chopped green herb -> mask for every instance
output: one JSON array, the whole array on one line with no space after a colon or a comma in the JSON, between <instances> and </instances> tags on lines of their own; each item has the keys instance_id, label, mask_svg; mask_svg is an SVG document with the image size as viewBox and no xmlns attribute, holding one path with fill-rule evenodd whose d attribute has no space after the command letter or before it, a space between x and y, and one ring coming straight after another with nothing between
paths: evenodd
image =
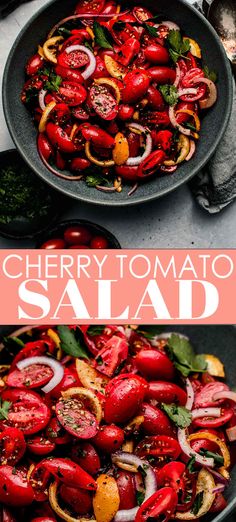
<instances>
[{"instance_id":1,"label":"chopped green herb","mask_svg":"<svg viewBox=\"0 0 236 522\"><path fill-rule=\"evenodd\" d=\"M162 85L158 88L161 92L165 101L171 106L175 105L177 103L178 97L178 92L177 88L173 85L165 84L167 85Z\"/></svg>"},{"instance_id":2,"label":"chopped green herb","mask_svg":"<svg viewBox=\"0 0 236 522\"><path fill-rule=\"evenodd\" d=\"M105 326L106 325L90 325L86 333L91 336L101 335L103 333Z\"/></svg>"},{"instance_id":3,"label":"chopped green herb","mask_svg":"<svg viewBox=\"0 0 236 522\"><path fill-rule=\"evenodd\" d=\"M97 185L101 185L108 184L108 183L107 179L99 175L91 175L93 174L86 176L86 181L87 185L91 187L95 187Z\"/></svg>"},{"instance_id":4,"label":"chopped green herb","mask_svg":"<svg viewBox=\"0 0 236 522\"><path fill-rule=\"evenodd\" d=\"M61 27L58 29L58 33L62 36L69 37L71 36L71 32L70 30L65 28L66 27Z\"/></svg>"},{"instance_id":5,"label":"chopped green herb","mask_svg":"<svg viewBox=\"0 0 236 522\"><path fill-rule=\"evenodd\" d=\"M190 44L188 39L184 40L182 39L181 34L179 30L170 30L168 36L167 41L169 45L169 52L171 57L175 64L177 62L180 57L186 58L185 54L190 50Z\"/></svg>"},{"instance_id":6,"label":"chopped green herb","mask_svg":"<svg viewBox=\"0 0 236 522\"><path fill-rule=\"evenodd\" d=\"M196 461L196 457L193 455L189 460L187 464L187 468L189 472L190 473L194 473L196 471L195 466Z\"/></svg>"},{"instance_id":7,"label":"chopped green herb","mask_svg":"<svg viewBox=\"0 0 236 522\"><path fill-rule=\"evenodd\" d=\"M10 349L16 347L14 348L20 347L20 348L24 347L25 343L20 339L17 337L12 337L8 336L10 337L3 337L3 343L5 348L9 348Z\"/></svg>"},{"instance_id":8,"label":"chopped green herb","mask_svg":"<svg viewBox=\"0 0 236 522\"><path fill-rule=\"evenodd\" d=\"M109 38L109 34L108 31L106 31L105 27L102 27L98 22L94 21L93 25L93 29L95 37L95 43L101 47L107 49L113 49L113 48L108 39Z\"/></svg>"},{"instance_id":9,"label":"chopped green herb","mask_svg":"<svg viewBox=\"0 0 236 522\"><path fill-rule=\"evenodd\" d=\"M93 52L93 48L89 43L87 40L84 44L86 48L87 48L92 52Z\"/></svg>"},{"instance_id":10,"label":"chopped green herb","mask_svg":"<svg viewBox=\"0 0 236 522\"><path fill-rule=\"evenodd\" d=\"M195 355L194 351L190 343L187 339L183 338L176 334L172 334L172 335L168 341L168 351L173 361L176 368L181 372L184 377L188 377L190 373L201 373L207 371L207 364L203 355Z\"/></svg>"},{"instance_id":11,"label":"chopped green herb","mask_svg":"<svg viewBox=\"0 0 236 522\"><path fill-rule=\"evenodd\" d=\"M147 23L145 23L143 24L145 28L151 36L156 37L158 37L158 33L157 29L153 26L152 26Z\"/></svg>"},{"instance_id":12,"label":"chopped green herb","mask_svg":"<svg viewBox=\"0 0 236 522\"><path fill-rule=\"evenodd\" d=\"M211 81L215 83L217 80L217 73L214 71L210 71L209 67L206 64L203 68L203 72L204 72L206 78L210 79Z\"/></svg>"},{"instance_id":13,"label":"chopped green herb","mask_svg":"<svg viewBox=\"0 0 236 522\"><path fill-rule=\"evenodd\" d=\"M172 421L173 421L176 426L180 428L184 428L189 427L192 421L192 417L191 412L184 407L182 406L178 406L175 404L168 404L162 403L161 407Z\"/></svg>"},{"instance_id":14,"label":"chopped green herb","mask_svg":"<svg viewBox=\"0 0 236 522\"><path fill-rule=\"evenodd\" d=\"M196 496L194 504L191 511L195 516L197 516L202 506L203 502L204 495L204 491L200 491Z\"/></svg>"},{"instance_id":15,"label":"chopped green herb","mask_svg":"<svg viewBox=\"0 0 236 522\"><path fill-rule=\"evenodd\" d=\"M48 79L45 84L45 89L52 92L58 92L59 90L59 88L62 82L62 78L58 75L57 75L52 72L51 72Z\"/></svg>"},{"instance_id":16,"label":"chopped green herb","mask_svg":"<svg viewBox=\"0 0 236 522\"><path fill-rule=\"evenodd\" d=\"M205 457L209 458L213 458L216 465L223 466L224 464L224 460L223 456L217 453L212 452L207 450L203 448L202 447L199 451L199 453Z\"/></svg>"},{"instance_id":17,"label":"chopped green herb","mask_svg":"<svg viewBox=\"0 0 236 522\"><path fill-rule=\"evenodd\" d=\"M140 505L144 502L145 494L145 493L141 491L136 491L136 498L138 506L142 506Z\"/></svg>"},{"instance_id":18,"label":"chopped green herb","mask_svg":"<svg viewBox=\"0 0 236 522\"><path fill-rule=\"evenodd\" d=\"M146 473L145 468L144 470L144 466L145 465L141 466L142 465L138 466L138 470L141 474L143 478L145 478L147 474Z\"/></svg>"},{"instance_id":19,"label":"chopped green herb","mask_svg":"<svg viewBox=\"0 0 236 522\"><path fill-rule=\"evenodd\" d=\"M7 420L8 418L9 409L10 409L12 403L8 401L2 401L0 398L0 420Z\"/></svg>"},{"instance_id":20,"label":"chopped green herb","mask_svg":"<svg viewBox=\"0 0 236 522\"><path fill-rule=\"evenodd\" d=\"M87 353L81 344L79 340L77 340L75 334L68 326L62 325L58 325L57 328L58 332L61 342L61 347L64 352L74 357L84 358L88 359L88 357Z\"/></svg>"},{"instance_id":21,"label":"chopped green herb","mask_svg":"<svg viewBox=\"0 0 236 522\"><path fill-rule=\"evenodd\" d=\"M187 128L194 132L196 132L196 128L191 123L187 122L184 124L185 128Z\"/></svg>"}]
</instances>

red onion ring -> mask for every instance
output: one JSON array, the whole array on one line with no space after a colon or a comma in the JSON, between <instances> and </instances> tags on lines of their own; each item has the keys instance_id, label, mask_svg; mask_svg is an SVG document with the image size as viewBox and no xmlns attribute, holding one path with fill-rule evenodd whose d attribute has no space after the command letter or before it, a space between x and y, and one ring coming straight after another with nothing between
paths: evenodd
<instances>
[{"instance_id":1,"label":"red onion ring","mask_svg":"<svg viewBox=\"0 0 236 522\"><path fill-rule=\"evenodd\" d=\"M52 167L44 157L38 147L38 153L41 159L44 164L48 169L50 172L63 179L74 181L77 181L82 179L83 175L75 176L71 176L62 174Z\"/></svg>"},{"instance_id":2,"label":"red onion ring","mask_svg":"<svg viewBox=\"0 0 236 522\"><path fill-rule=\"evenodd\" d=\"M178 96L180 97L186 95L197 95L197 89L189 87L189 88L184 89L180 89L178 92Z\"/></svg>"},{"instance_id":3,"label":"red onion ring","mask_svg":"<svg viewBox=\"0 0 236 522\"><path fill-rule=\"evenodd\" d=\"M139 124L135 123L131 123L127 124L127 126L130 130L135 129L136 129L145 134L146 138L146 146L143 155L128 158L127 162L126 160L126 165L131 166L136 166L138 165L149 156L152 150L152 138L150 133L146 128Z\"/></svg>"},{"instance_id":4,"label":"red onion ring","mask_svg":"<svg viewBox=\"0 0 236 522\"><path fill-rule=\"evenodd\" d=\"M190 149L188 154L186 158L185 157L185 161L189 161L193 156L195 152L196 149L196 145L194 141L192 140L190 140Z\"/></svg>"},{"instance_id":5,"label":"red onion ring","mask_svg":"<svg viewBox=\"0 0 236 522\"><path fill-rule=\"evenodd\" d=\"M185 429L180 429L179 427L178 432L178 441L183 452L186 455L190 458L194 456L196 460L196 462L202 466L206 467L213 468L215 464L213 458L210 458L199 455L196 451L194 451L190 445L187 440L187 430Z\"/></svg>"},{"instance_id":6,"label":"red onion ring","mask_svg":"<svg viewBox=\"0 0 236 522\"><path fill-rule=\"evenodd\" d=\"M177 61L176 66L176 77L175 81L173 85L176 87L178 87L180 81L181 75L181 70Z\"/></svg>"},{"instance_id":7,"label":"red onion ring","mask_svg":"<svg viewBox=\"0 0 236 522\"><path fill-rule=\"evenodd\" d=\"M173 126L173 127L178 129L181 133L187 136L191 136L192 131L189 129L187 129L177 122L175 114L175 108L174 106L170 106L169 109L169 116L171 123Z\"/></svg>"},{"instance_id":8,"label":"red onion ring","mask_svg":"<svg viewBox=\"0 0 236 522\"><path fill-rule=\"evenodd\" d=\"M62 25L70 21L77 19L82 19L80 20L86 19L90 19L96 17L96 19L99 18L105 18L109 19L116 18L123 15L127 14L131 11L130 10L126 10L126 11L120 13L114 14L97 14L93 13L89 14L89 13L84 14L72 15L61 20L56 24L55 24L51 30L48 35L48 39L51 38L55 31Z\"/></svg>"},{"instance_id":9,"label":"red onion ring","mask_svg":"<svg viewBox=\"0 0 236 522\"><path fill-rule=\"evenodd\" d=\"M200 108L203 109L209 108L214 105L217 99L217 88L214 82L207 78L201 77L197 78L192 79L192 83L196 84L203 83L207 85L209 92L209 93L208 97L199 101Z\"/></svg>"},{"instance_id":10,"label":"red onion ring","mask_svg":"<svg viewBox=\"0 0 236 522\"><path fill-rule=\"evenodd\" d=\"M229 480L222 475L221 474L221 473L211 468L206 467L206 468L218 481L219 482L225 485L226 487L229 483Z\"/></svg>"},{"instance_id":11,"label":"red onion ring","mask_svg":"<svg viewBox=\"0 0 236 522\"><path fill-rule=\"evenodd\" d=\"M221 416L221 409L219 408L212 408L208 407L210 408L200 408L192 410L192 419L194 420L198 418L211 417L216 417L216 418Z\"/></svg>"},{"instance_id":12,"label":"red onion ring","mask_svg":"<svg viewBox=\"0 0 236 522\"><path fill-rule=\"evenodd\" d=\"M226 433L228 438L230 442L232 442L236 441L236 426L232 426L234 427L231 427L227 429L226 428Z\"/></svg>"},{"instance_id":13,"label":"red onion ring","mask_svg":"<svg viewBox=\"0 0 236 522\"><path fill-rule=\"evenodd\" d=\"M109 187L98 185L96 185L95 188L100 191L105 192L115 192L116 190L116 188L114 187Z\"/></svg>"},{"instance_id":14,"label":"red onion ring","mask_svg":"<svg viewBox=\"0 0 236 522\"><path fill-rule=\"evenodd\" d=\"M145 494L144 501L145 501L156 492L157 486L155 473L149 463L132 454L124 452L117 452L111 456L113 462L115 465L118 460L124 463L134 465L138 467L145 465L145 471L146 475L144 480L145 484ZM124 510L119 510L116 514L114 518L114 522L130 522L134 521L138 510L139 506L133 507L135 508Z\"/></svg>"},{"instance_id":15,"label":"red onion ring","mask_svg":"<svg viewBox=\"0 0 236 522\"><path fill-rule=\"evenodd\" d=\"M137 182L136 182L133 186L128 193L128 196L132 196L130 195L134 194L138 187L139 186Z\"/></svg>"},{"instance_id":16,"label":"red onion ring","mask_svg":"<svg viewBox=\"0 0 236 522\"><path fill-rule=\"evenodd\" d=\"M88 56L89 60L89 64L83 72L81 73L84 79L87 80L94 72L96 68L96 59L92 51L85 46L77 44L76 45L72 45L66 48L65 51L68 55L69 54L75 51L81 51L85 53Z\"/></svg>"},{"instance_id":17,"label":"red onion ring","mask_svg":"<svg viewBox=\"0 0 236 522\"><path fill-rule=\"evenodd\" d=\"M224 491L226 486L223 484L217 484L215 488L212 489L212 493L216 494L220 493Z\"/></svg>"},{"instance_id":18,"label":"red onion ring","mask_svg":"<svg viewBox=\"0 0 236 522\"><path fill-rule=\"evenodd\" d=\"M45 393L49 393L60 383L63 378L64 374L64 370L63 366L59 362L52 358L45 356L36 356L32 357L29 357L18 362L16 365L19 370L22 370L34 364L39 365L45 365L50 367L53 371L54 375L50 380L41 390Z\"/></svg>"},{"instance_id":19,"label":"red onion ring","mask_svg":"<svg viewBox=\"0 0 236 522\"><path fill-rule=\"evenodd\" d=\"M38 96L39 101L39 105L42 110L43 111L44 111L46 107L44 99L45 99L45 94L46 96L47 92L45 89L41 89L39 93L39 98Z\"/></svg>"},{"instance_id":20,"label":"red onion ring","mask_svg":"<svg viewBox=\"0 0 236 522\"><path fill-rule=\"evenodd\" d=\"M171 21L167 20L169 21L163 21L158 24L154 24L156 25L153 27L158 28L160 26L165 26L169 28L169 30L176 30L180 31L180 27L175 23Z\"/></svg>"},{"instance_id":21,"label":"red onion ring","mask_svg":"<svg viewBox=\"0 0 236 522\"><path fill-rule=\"evenodd\" d=\"M212 398L214 402L222 399L223 400L227 399L232 401L235 402L236 402L236 392L229 391L225 390L227 391L221 391L214 394Z\"/></svg>"},{"instance_id":22,"label":"red onion ring","mask_svg":"<svg viewBox=\"0 0 236 522\"><path fill-rule=\"evenodd\" d=\"M191 411L194 403L194 390L191 382L187 377L186 382L187 401L185 405L185 408Z\"/></svg>"}]
</instances>

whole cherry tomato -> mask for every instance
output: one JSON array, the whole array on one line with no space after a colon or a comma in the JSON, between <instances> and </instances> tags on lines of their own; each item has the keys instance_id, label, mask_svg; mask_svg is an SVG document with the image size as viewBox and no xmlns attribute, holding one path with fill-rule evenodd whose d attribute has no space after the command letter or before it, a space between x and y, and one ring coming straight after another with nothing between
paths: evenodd
<instances>
[{"instance_id":1,"label":"whole cherry tomato","mask_svg":"<svg viewBox=\"0 0 236 522\"><path fill-rule=\"evenodd\" d=\"M124 79L124 88L122 92L122 98L124 103L134 103L141 99L145 95L148 88L150 84L150 78L148 72L142 69L136 69L127 73Z\"/></svg>"},{"instance_id":2,"label":"whole cherry tomato","mask_svg":"<svg viewBox=\"0 0 236 522\"><path fill-rule=\"evenodd\" d=\"M70 506L77 515L85 515L91 511L92 507L92 499L91 495L88 491L72 487L62 484L59 490L60 496L65 503Z\"/></svg>"},{"instance_id":3,"label":"whole cherry tomato","mask_svg":"<svg viewBox=\"0 0 236 522\"><path fill-rule=\"evenodd\" d=\"M92 78L95 79L108 77L110 76L106 68L105 63L103 58L102 60L101 54L96 56L96 67L94 73L92 74Z\"/></svg>"},{"instance_id":4,"label":"whole cherry tomato","mask_svg":"<svg viewBox=\"0 0 236 522\"><path fill-rule=\"evenodd\" d=\"M173 383L162 381L154 381L149 383L149 387L146 394L146 398L153 401L154 400L160 404L163 402L167 404L176 403L182 406L185 406L187 399L187 393L179 386Z\"/></svg>"},{"instance_id":5,"label":"whole cherry tomato","mask_svg":"<svg viewBox=\"0 0 236 522\"><path fill-rule=\"evenodd\" d=\"M16 507L25 506L32 504L34 497L34 492L32 487L27 480L26 476L22 471L12 467L8 465L4 465L0 467L0 502L7 505Z\"/></svg>"},{"instance_id":6,"label":"whole cherry tomato","mask_svg":"<svg viewBox=\"0 0 236 522\"><path fill-rule=\"evenodd\" d=\"M38 455L43 456L48 455L54 451L55 447L55 443L51 441L43 436L39 435L34 436L27 439L27 447L30 452L36 455Z\"/></svg>"},{"instance_id":7,"label":"whole cherry tomato","mask_svg":"<svg viewBox=\"0 0 236 522\"><path fill-rule=\"evenodd\" d=\"M162 95L159 90L152 85L150 85L147 91L146 97L148 101L148 105L150 108L154 110L161 111L164 109L165 105Z\"/></svg>"},{"instance_id":8,"label":"whole cherry tomato","mask_svg":"<svg viewBox=\"0 0 236 522\"><path fill-rule=\"evenodd\" d=\"M137 504L135 484L134 479L134 475L128 471L118 470L116 474L116 482L118 487L120 500L119 510L125 510L134 508Z\"/></svg>"},{"instance_id":9,"label":"whole cherry tomato","mask_svg":"<svg viewBox=\"0 0 236 522\"><path fill-rule=\"evenodd\" d=\"M99 456L96 450L92 444L86 441L78 441L71 446L70 453L71 457L73 461L80 465L85 471L91 475L95 475L99 472L101 465Z\"/></svg>"},{"instance_id":10,"label":"whole cherry tomato","mask_svg":"<svg viewBox=\"0 0 236 522\"><path fill-rule=\"evenodd\" d=\"M66 123L70 120L70 111L68 107L65 103L57 103L53 109L50 114L50 119L55 123L62 125Z\"/></svg>"},{"instance_id":11,"label":"whole cherry tomato","mask_svg":"<svg viewBox=\"0 0 236 522\"><path fill-rule=\"evenodd\" d=\"M137 181L139 168L138 166L133 166L135 167L123 165L121 166L116 166L115 170L117 175L129 182L133 182Z\"/></svg>"},{"instance_id":12,"label":"whole cherry tomato","mask_svg":"<svg viewBox=\"0 0 236 522\"><path fill-rule=\"evenodd\" d=\"M120 104L119 107L118 116L120 120L125 121L132 119L134 113L134 109L131 105L125 104Z\"/></svg>"},{"instance_id":13,"label":"whole cherry tomato","mask_svg":"<svg viewBox=\"0 0 236 522\"><path fill-rule=\"evenodd\" d=\"M151 44L147 46L144 50L145 56L148 62L152 64L167 64L169 61L169 54L167 49L161 45L157 43L153 44Z\"/></svg>"},{"instance_id":14,"label":"whole cherry tomato","mask_svg":"<svg viewBox=\"0 0 236 522\"><path fill-rule=\"evenodd\" d=\"M142 428L147 435L171 435L173 432L173 428L168 418L164 412L160 409L147 403L143 403L143 404L140 410L140 415L144 415L144 421L142 424Z\"/></svg>"},{"instance_id":15,"label":"whole cherry tomato","mask_svg":"<svg viewBox=\"0 0 236 522\"><path fill-rule=\"evenodd\" d=\"M50 239L43 243L40 247L40 249L54 250L55 249L64 249L66 246L65 242L63 239L59 238L52 238L54 239Z\"/></svg>"},{"instance_id":16,"label":"whole cherry tomato","mask_svg":"<svg viewBox=\"0 0 236 522\"><path fill-rule=\"evenodd\" d=\"M114 138L104 130L97 126L86 123L85 123L80 126L80 129L82 133L82 134L86 141L90 141L95 145L99 147L111 148L114 147Z\"/></svg>"},{"instance_id":17,"label":"whole cherry tomato","mask_svg":"<svg viewBox=\"0 0 236 522\"><path fill-rule=\"evenodd\" d=\"M154 349L148 350L144 349L139 352L136 357L135 362L138 369L145 377L151 380L161 378L169 381L173 380L174 376L174 366L168 356L159 350Z\"/></svg>"},{"instance_id":18,"label":"whole cherry tomato","mask_svg":"<svg viewBox=\"0 0 236 522\"><path fill-rule=\"evenodd\" d=\"M152 136L153 140L155 146L158 147L158 146L165 151L170 151L173 141L173 133L167 129L166 130L156 131L155 130L152 132Z\"/></svg>"},{"instance_id":19,"label":"whole cherry tomato","mask_svg":"<svg viewBox=\"0 0 236 522\"><path fill-rule=\"evenodd\" d=\"M69 245L78 244L82 244L86 245L89 244L92 238L92 235L90 231L87 227L80 225L76 226L72 226L67 228L64 233L64 238L65 242Z\"/></svg>"},{"instance_id":20,"label":"whole cherry tomato","mask_svg":"<svg viewBox=\"0 0 236 522\"><path fill-rule=\"evenodd\" d=\"M95 491L97 487L95 480L85 471L77 464L71 460L67 458L56 458L52 457L52 458L42 460L37 466L39 468L45 470L54 476L58 480L66 485L87 490Z\"/></svg>"},{"instance_id":21,"label":"whole cherry tomato","mask_svg":"<svg viewBox=\"0 0 236 522\"><path fill-rule=\"evenodd\" d=\"M151 519L157 520L162 518L163 522L167 522L171 518L175 511L178 502L178 498L176 492L172 488L168 487L164 487L156 492L143 503L138 510L135 518L135 522L145 522Z\"/></svg>"},{"instance_id":22,"label":"whole cherry tomato","mask_svg":"<svg viewBox=\"0 0 236 522\"><path fill-rule=\"evenodd\" d=\"M118 380L116 378L111 381L106 389L106 400L104 410L104 418L107 423L122 423L127 421L135 415L139 408L144 398L146 387L146 382L142 381L132 374L127 378L124 373L123 379L121 376Z\"/></svg>"},{"instance_id":23,"label":"whole cherry tomato","mask_svg":"<svg viewBox=\"0 0 236 522\"><path fill-rule=\"evenodd\" d=\"M156 66L151 68L150 69L149 67L148 72L152 80L158 84L169 84L167 83L173 84L175 80L176 76L176 74L175 70L170 68L171 67L163 66Z\"/></svg>"},{"instance_id":24,"label":"whole cherry tomato","mask_svg":"<svg viewBox=\"0 0 236 522\"><path fill-rule=\"evenodd\" d=\"M78 70L74 70L57 64L55 67L55 73L60 76L63 80L66 80L79 83L84 83L84 79L82 75Z\"/></svg>"},{"instance_id":25,"label":"whole cherry tomato","mask_svg":"<svg viewBox=\"0 0 236 522\"><path fill-rule=\"evenodd\" d=\"M108 240L105 237L101 236L97 236L93 237L90 243L90 248L93 249L107 249L109 246Z\"/></svg>"},{"instance_id":26,"label":"whole cherry tomato","mask_svg":"<svg viewBox=\"0 0 236 522\"><path fill-rule=\"evenodd\" d=\"M26 73L28 76L32 76L36 74L43 65L44 59L42 59L44 58L37 53L31 57L28 61L26 65Z\"/></svg>"},{"instance_id":27,"label":"whole cherry tomato","mask_svg":"<svg viewBox=\"0 0 236 522\"><path fill-rule=\"evenodd\" d=\"M53 123L49 122L47 125L46 130L47 135L50 141L54 147L58 147L59 150L65 153L71 154L76 151L75 145L74 144L63 129L59 126Z\"/></svg>"},{"instance_id":28,"label":"whole cherry tomato","mask_svg":"<svg viewBox=\"0 0 236 522\"><path fill-rule=\"evenodd\" d=\"M119 427L113 424L109 425L101 426L98 432L94 438L93 442L96 447L103 452L108 453L112 453L119 449L122 445L124 441L124 431Z\"/></svg>"},{"instance_id":29,"label":"whole cherry tomato","mask_svg":"<svg viewBox=\"0 0 236 522\"><path fill-rule=\"evenodd\" d=\"M137 446L135 451L139 457L145 457L148 455L152 455L153 457L158 459L159 457L166 458L170 458L176 460L179 456L181 452L180 446L177 440L172 437L164 435L157 436L148 436L143 439Z\"/></svg>"},{"instance_id":30,"label":"whole cherry tomato","mask_svg":"<svg viewBox=\"0 0 236 522\"><path fill-rule=\"evenodd\" d=\"M46 133L39 133L38 138L38 148L40 155L42 155L48 162L49 158L53 155L53 149L48 139L45 134Z\"/></svg>"}]
</instances>

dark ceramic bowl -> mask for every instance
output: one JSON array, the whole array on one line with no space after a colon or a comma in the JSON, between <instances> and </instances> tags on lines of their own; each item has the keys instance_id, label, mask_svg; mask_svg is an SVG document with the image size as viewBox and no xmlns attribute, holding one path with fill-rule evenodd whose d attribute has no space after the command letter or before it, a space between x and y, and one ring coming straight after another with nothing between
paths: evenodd
<instances>
[{"instance_id":1,"label":"dark ceramic bowl","mask_svg":"<svg viewBox=\"0 0 236 522\"><path fill-rule=\"evenodd\" d=\"M47 215L30 220L28 217L22 216L7 223L0 223L0 235L9 239L20 239L33 238L48 228L49 224L56 220L60 214L59 210L61 207L62 196L58 192L53 190L44 183L45 187L45 193L49 192L51 200L51 205L48 211ZM22 158L16 149L0 152L0 176L1 174L1 170L10 167L17 168L22 167L28 170L29 176L35 177L38 185L38 179Z\"/></svg>"},{"instance_id":2,"label":"dark ceramic bowl","mask_svg":"<svg viewBox=\"0 0 236 522\"><path fill-rule=\"evenodd\" d=\"M3 102L5 115L9 130L17 148L33 170L53 187L76 199L96 204L119 206L130 205L152 200L174 190L194 176L210 158L222 138L230 115L232 102L232 77L230 67L225 52L218 36L205 18L195 9L186 4L183 0L172 0L168 2L164 0L159 0L155 3L150 0L144 2L146 7L151 9L155 13L163 13L163 19L172 19L184 30L186 34L198 41L202 49L205 63L218 74L218 100L214 107L205 114L202 126L201 135L194 158L189 162L182 165L174 174L160 177L155 177L141 186L131 197L128 196L129 186L125 187L121 193L103 193L89 187L82 181L71 181L60 179L48 171L41 161L37 151L36 142L37 131L32 122L30 115L20 100L20 93L25 80L24 73L24 67L29 57L34 54L38 44L43 42L47 34L54 24L69 14L73 13L77 0L54 0L39 10L36 14L26 25L20 33L13 46L6 65L3 84ZM143 3L143 0L136 0L136 4ZM130 6L128 0L124 7Z\"/></svg>"},{"instance_id":3,"label":"dark ceramic bowl","mask_svg":"<svg viewBox=\"0 0 236 522\"><path fill-rule=\"evenodd\" d=\"M39 237L35 248L40 248L43 243L50 239L63 238L64 231L69 227L84 226L90 231L93 236L102 236L106 238L109 244L108 249L120 249L121 245L113 234L106 229L99 225L85 220L79 219L72 219L74 220L69 220L61 222L50 228Z\"/></svg>"},{"instance_id":4,"label":"dark ceramic bowl","mask_svg":"<svg viewBox=\"0 0 236 522\"><path fill-rule=\"evenodd\" d=\"M184 326L178 327L174 326L170 327L166 327L166 330L172 330L184 333L189 336L196 351L199 353L203 352L213 354L219 357L225 365L226 371L226 377L227 383L234 388L236 384L236 360L235 356L236 336L236 328L233 326L212 326ZM226 491L226 496L228 503L227 508L217 515L208 515L202 519L202 521L209 522L235 522L235 514L230 517L230 515L235 508L236 510L236 468L235 466L232 472L231 470L231 482ZM6 326L2 326L0 329L0 336L7 336L20 327ZM2 350L0 345L0 364L9 364L11 360L8 352ZM227 347L227 350L222 348L222 346Z\"/></svg>"}]
</instances>

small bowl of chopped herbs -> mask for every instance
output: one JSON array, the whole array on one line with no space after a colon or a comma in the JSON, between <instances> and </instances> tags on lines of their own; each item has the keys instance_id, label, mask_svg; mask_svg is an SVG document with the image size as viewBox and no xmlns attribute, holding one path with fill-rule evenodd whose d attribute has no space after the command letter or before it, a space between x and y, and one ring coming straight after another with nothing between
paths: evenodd
<instances>
[{"instance_id":1,"label":"small bowl of chopped herbs","mask_svg":"<svg viewBox=\"0 0 236 522\"><path fill-rule=\"evenodd\" d=\"M61 196L49 188L48 185L41 181L24 162L16 149L0 152L0 235L8 238L15 239L33 238L44 231L59 215L58 209L60 208L58 201Z\"/></svg>"}]
</instances>

